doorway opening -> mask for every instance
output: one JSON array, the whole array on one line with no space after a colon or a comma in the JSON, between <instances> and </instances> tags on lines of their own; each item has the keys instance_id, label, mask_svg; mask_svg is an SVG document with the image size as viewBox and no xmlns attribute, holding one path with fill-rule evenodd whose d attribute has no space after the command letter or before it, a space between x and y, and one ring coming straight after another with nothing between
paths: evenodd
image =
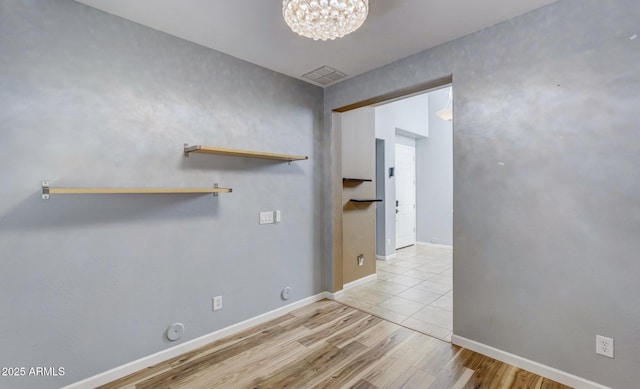
<instances>
[{"instance_id":1,"label":"doorway opening","mask_svg":"<svg viewBox=\"0 0 640 389\"><path fill-rule=\"evenodd\" d=\"M383 101L366 107L374 110L374 126L375 140L370 149L375 161L375 197L384 201L375 204L375 242L376 262L375 277L362 278L364 282L352 282L345 286L341 295L337 300L386 319L449 342L452 334L453 237L452 226L452 188L453 182L452 121L440 118L436 113L451 104L450 82L410 96L398 96L392 101ZM343 144L342 152L348 152L349 144ZM343 234L344 245L348 244L348 238ZM340 131L350 131L346 127Z\"/></svg>"}]
</instances>

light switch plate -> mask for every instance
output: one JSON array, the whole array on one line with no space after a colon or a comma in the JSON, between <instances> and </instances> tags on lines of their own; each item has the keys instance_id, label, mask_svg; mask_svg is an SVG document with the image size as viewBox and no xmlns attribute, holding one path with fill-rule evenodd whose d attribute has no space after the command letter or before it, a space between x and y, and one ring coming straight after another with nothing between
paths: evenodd
<instances>
[{"instance_id":1,"label":"light switch plate","mask_svg":"<svg viewBox=\"0 0 640 389\"><path fill-rule=\"evenodd\" d=\"M261 211L259 214L259 223L262 224L273 224L274 222L274 212L272 211Z\"/></svg>"},{"instance_id":2,"label":"light switch plate","mask_svg":"<svg viewBox=\"0 0 640 389\"><path fill-rule=\"evenodd\" d=\"M213 311L216 311L222 309L222 296L215 296L213 299Z\"/></svg>"}]
</instances>

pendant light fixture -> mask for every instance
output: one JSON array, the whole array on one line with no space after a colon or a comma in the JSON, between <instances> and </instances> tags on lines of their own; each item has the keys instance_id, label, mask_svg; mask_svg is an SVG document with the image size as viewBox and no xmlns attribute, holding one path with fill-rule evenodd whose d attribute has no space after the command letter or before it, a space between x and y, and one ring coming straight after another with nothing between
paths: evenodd
<instances>
[{"instance_id":1,"label":"pendant light fixture","mask_svg":"<svg viewBox=\"0 0 640 389\"><path fill-rule=\"evenodd\" d=\"M340 38L354 31L360 27L366 19L368 12L368 0L283 0L283 15L286 22L292 30L300 35L311 38L315 40L323 40Z\"/></svg>"},{"instance_id":2,"label":"pendant light fixture","mask_svg":"<svg viewBox=\"0 0 640 389\"><path fill-rule=\"evenodd\" d=\"M451 121L453 116L452 107L452 89L450 86L448 89L448 101L446 106L442 109L438 111L436 111L436 115L442 119L447 121Z\"/></svg>"}]
</instances>

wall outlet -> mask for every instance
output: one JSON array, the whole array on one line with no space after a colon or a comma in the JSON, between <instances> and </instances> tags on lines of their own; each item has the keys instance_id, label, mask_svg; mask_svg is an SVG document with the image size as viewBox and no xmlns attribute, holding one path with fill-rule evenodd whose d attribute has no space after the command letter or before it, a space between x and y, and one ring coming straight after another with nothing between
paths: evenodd
<instances>
[{"instance_id":1,"label":"wall outlet","mask_svg":"<svg viewBox=\"0 0 640 389\"><path fill-rule=\"evenodd\" d=\"M222 296L217 296L213 298L213 311L221 310L223 306L222 305Z\"/></svg>"},{"instance_id":2,"label":"wall outlet","mask_svg":"<svg viewBox=\"0 0 640 389\"><path fill-rule=\"evenodd\" d=\"M358 259L358 266L363 266L364 264L364 254L360 254L357 259Z\"/></svg>"},{"instance_id":3,"label":"wall outlet","mask_svg":"<svg viewBox=\"0 0 640 389\"><path fill-rule=\"evenodd\" d=\"M614 339L598 335L596 335L596 354L604 356L611 358L614 358Z\"/></svg>"}]
</instances>

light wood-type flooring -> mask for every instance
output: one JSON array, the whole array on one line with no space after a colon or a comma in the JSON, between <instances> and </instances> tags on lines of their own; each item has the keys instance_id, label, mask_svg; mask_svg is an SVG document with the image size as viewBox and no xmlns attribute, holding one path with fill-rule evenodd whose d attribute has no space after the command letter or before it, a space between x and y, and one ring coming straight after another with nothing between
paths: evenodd
<instances>
[{"instance_id":1,"label":"light wood-type flooring","mask_svg":"<svg viewBox=\"0 0 640 389\"><path fill-rule=\"evenodd\" d=\"M322 300L263 324L222 339L196 350L143 370L101 387L106 388L275 388L358 388L362 389L391 388L567 388L562 385L534 374L467 350L331 300Z\"/></svg>"}]
</instances>

